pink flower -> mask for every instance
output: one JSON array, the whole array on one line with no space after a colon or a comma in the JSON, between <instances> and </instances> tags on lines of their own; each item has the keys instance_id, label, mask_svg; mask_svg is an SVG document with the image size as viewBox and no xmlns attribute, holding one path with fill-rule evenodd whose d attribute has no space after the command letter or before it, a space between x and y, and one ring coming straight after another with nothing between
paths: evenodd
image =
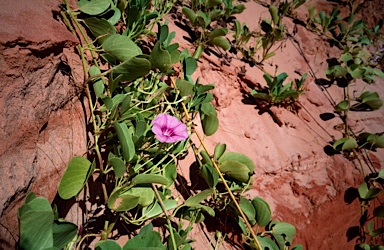
<instances>
[{"instance_id":1,"label":"pink flower","mask_svg":"<svg viewBox=\"0 0 384 250\"><path fill-rule=\"evenodd\" d=\"M158 114L152 122L153 128L152 126L152 131L156 136L156 137L160 142L164 143L172 143L185 140L188 138L188 134L186 125L178 120L177 118L166 114Z\"/></svg>"}]
</instances>

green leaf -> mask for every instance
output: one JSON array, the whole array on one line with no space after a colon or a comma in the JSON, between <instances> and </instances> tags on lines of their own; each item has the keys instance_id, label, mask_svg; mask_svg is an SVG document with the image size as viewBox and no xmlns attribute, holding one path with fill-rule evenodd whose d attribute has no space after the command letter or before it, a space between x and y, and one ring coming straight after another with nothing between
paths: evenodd
<instances>
[{"instance_id":1,"label":"green leaf","mask_svg":"<svg viewBox=\"0 0 384 250\"><path fill-rule=\"evenodd\" d=\"M273 240L267 237L265 237L257 236L257 238L262 247L263 250L279 250L279 248ZM254 248L255 249L257 249L256 243L255 245L253 242Z\"/></svg>"},{"instance_id":2,"label":"green leaf","mask_svg":"<svg viewBox=\"0 0 384 250\"><path fill-rule=\"evenodd\" d=\"M114 170L115 174L117 178L123 177L126 171L126 166L123 160L117 157L114 157L108 160L112 166Z\"/></svg>"},{"instance_id":3,"label":"green leaf","mask_svg":"<svg viewBox=\"0 0 384 250\"><path fill-rule=\"evenodd\" d=\"M193 196L188 198L184 203L184 206L194 207L198 207L203 200L204 200L210 196L214 193L214 189L210 188L212 189L207 189Z\"/></svg>"},{"instance_id":4,"label":"green leaf","mask_svg":"<svg viewBox=\"0 0 384 250\"><path fill-rule=\"evenodd\" d=\"M93 87L96 97L101 98L105 97L104 94L104 92L105 90L103 77L99 77L99 78L93 80ZM99 68L95 66L91 66L89 70L89 74L91 77L96 75L101 74L101 72Z\"/></svg>"},{"instance_id":5,"label":"green leaf","mask_svg":"<svg viewBox=\"0 0 384 250\"><path fill-rule=\"evenodd\" d=\"M115 7L113 7L112 6L111 11L113 11L113 15L108 19L108 23L109 21L112 25L116 25L120 19L121 17L121 13L119 9Z\"/></svg>"},{"instance_id":6,"label":"green leaf","mask_svg":"<svg viewBox=\"0 0 384 250\"><path fill-rule=\"evenodd\" d=\"M309 20L313 20L315 17L317 13L316 7L314 6L308 6L309 18Z\"/></svg>"},{"instance_id":7,"label":"green leaf","mask_svg":"<svg viewBox=\"0 0 384 250\"><path fill-rule=\"evenodd\" d=\"M99 240L95 245L95 250L122 250L121 246L115 241L113 240Z\"/></svg>"},{"instance_id":8,"label":"green leaf","mask_svg":"<svg viewBox=\"0 0 384 250\"><path fill-rule=\"evenodd\" d=\"M170 69L171 65L171 56L168 51L161 48L161 42L159 41L157 41L151 53L149 61L150 61L152 70L153 69L158 69L162 72L166 72Z\"/></svg>"},{"instance_id":9,"label":"green leaf","mask_svg":"<svg viewBox=\"0 0 384 250\"><path fill-rule=\"evenodd\" d=\"M375 198L381 191L381 190L382 189L373 187L374 188L368 188L368 186L366 182L364 182L359 186L358 191L359 195L361 199L366 200L371 200Z\"/></svg>"},{"instance_id":10,"label":"green leaf","mask_svg":"<svg viewBox=\"0 0 384 250\"><path fill-rule=\"evenodd\" d=\"M381 228L376 229L378 230L373 230L375 222L373 221L372 221L368 223L368 231L370 236L372 237L376 237L382 234L384 234L384 229L383 227Z\"/></svg>"},{"instance_id":11,"label":"green leaf","mask_svg":"<svg viewBox=\"0 0 384 250\"><path fill-rule=\"evenodd\" d=\"M151 65L149 61L147 59L134 57L135 58L133 58L122 63L115 67L114 71L114 74L120 75L121 74L122 76L120 80L129 81L135 80L148 74L151 69Z\"/></svg>"},{"instance_id":12,"label":"green leaf","mask_svg":"<svg viewBox=\"0 0 384 250\"><path fill-rule=\"evenodd\" d=\"M383 79L384 79L384 75L383 71L377 68L374 68L373 71L374 74L379 77Z\"/></svg>"},{"instance_id":13,"label":"green leaf","mask_svg":"<svg viewBox=\"0 0 384 250\"><path fill-rule=\"evenodd\" d=\"M143 214L146 218L152 218L157 216L164 212L163 211L161 207L158 203L154 203L154 204L148 207L147 208L143 208ZM163 203L167 211L174 209L178 206L177 201L175 200L163 200ZM145 212L144 210L145 209Z\"/></svg>"},{"instance_id":14,"label":"green leaf","mask_svg":"<svg viewBox=\"0 0 384 250\"><path fill-rule=\"evenodd\" d=\"M247 166L249 170L249 172L254 172L255 166L252 160L247 156L243 154L234 152L227 152L219 159L219 163L221 163L226 160L231 160L236 161L243 164Z\"/></svg>"},{"instance_id":15,"label":"green leaf","mask_svg":"<svg viewBox=\"0 0 384 250\"><path fill-rule=\"evenodd\" d=\"M193 26L194 24L195 26L196 20L196 16L195 12L187 7L182 7L182 13L189 19Z\"/></svg>"},{"instance_id":16,"label":"green leaf","mask_svg":"<svg viewBox=\"0 0 384 250\"><path fill-rule=\"evenodd\" d=\"M335 111L345 111L349 110L349 100L344 100L340 102L335 106Z\"/></svg>"},{"instance_id":17,"label":"green leaf","mask_svg":"<svg viewBox=\"0 0 384 250\"><path fill-rule=\"evenodd\" d=\"M124 160L128 162L132 160L135 154L135 147L132 138L131 134L128 129L127 125L123 122L121 123L115 122L114 125L115 131L116 129L117 136L120 142L122 152Z\"/></svg>"},{"instance_id":18,"label":"green leaf","mask_svg":"<svg viewBox=\"0 0 384 250\"><path fill-rule=\"evenodd\" d=\"M368 139L368 142L372 144L374 147L379 148L384 148L384 135L378 136L379 135L375 135L375 137L371 139L372 138Z\"/></svg>"},{"instance_id":19,"label":"green leaf","mask_svg":"<svg viewBox=\"0 0 384 250\"><path fill-rule=\"evenodd\" d=\"M225 50L229 50L231 47L230 43L229 42L226 38L222 37L215 37L209 40L209 42L210 44L215 45Z\"/></svg>"},{"instance_id":20,"label":"green leaf","mask_svg":"<svg viewBox=\"0 0 384 250\"><path fill-rule=\"evenodd\" d=\"M216 187L217 183L218 183L219 177L217 172L216 169L214 169L212 165L208 164L203 164L200 171L201 171L201 174L206 181L208 185L212 188Z\"/></svg>"},{"instance_id":21,"label":"green leaf","mask_svg":"<svg viewBox=\"0 0 384 250\"><path fill-rule=\"evenodd\" d=\"M356 64L353 64L349 65L347 69L349 74L350 74L353 78L358 79L362 78L364 76L365 70L362 68L358 66L360 65Z\"/></svg>"},{"instance_id":22,"label":"green leaf","mask_svg":"<svg viewBox=\"0 0 384 250\"><path fill-rule=\"evenodd\" d=\"M196 18L202 28L205 29L210 25L211 21L208 15L205 13L199 10L197 13L197 14Z\"/></svg>"},{"instance_id":23,"label":"green leaf","mask_svg":"<svg viewBox=\"0 0 384 250\"><path fill-rule=\"evenodd\" d=\"M89 29L96 38L98 38L98 42L101 44L110 36L114 34L116 34L116 30L114 26L107 20L103 18L100 19L93 17L92 18L88 18L84 20L85 23Z\"/></svg>"},{"instance_id":24,"label":"green leaf","mask_svg":"<svg viewBox=\"0 0 384 250\"><path fill-rule=\"evenodd\" d=\"M124 194L124 191L119 188L113 191L110 196L107 204L109 208L117 212L120 212L127 211L136 207L139 203L139 201L140 197L133 195L128 194Z\"/></svg>"},{"instance_id":25,"label":"green leaf","mask_svg":"<svg viewBox=\"0 0 384 250\"><path fill-rule=\"evenodd\" d=\"M303 245L299 244L295 245L292 249L293 250L304 250L304 249Z\"/></svg>"},{"instance_id":26,"label":"green leaf","mask_svg":"<svg viewBox=\"0 0 384 250\"><path fill-rule=\"evenodd\" d=\"M374 110L380 109L383 103L379 96L377 92L365 91L367 92L363 92L358 99L359 100L363 103L367 104L369 106Z\"/></svg>"},{"instance_id":27,"label":"green leaf","mask_svg":"<svg viewBox=\"0 0 384 250\"><path fill-rule=\"evenodd\" d=\"M89 177L89 173L91 169L91 162L88 160L80 156L76 156L71 159L65 172L60 181L58 191L59 194L62 199L69 199L77 195L81 191L87 180L87 177Z\"/></svg>"},{"instance_id":28,"label":"green leaf","mask_svg":"<svg viewBox=\"0 0 384 250\"><path fill-rule=\"evenodd\" d=\"M271 218L271 211L269 205L266 201L259 197L257 197L252 200L252 205L254 206L256 213L256 217L255 215L256 221L260 227L266 226L269 222Z\"/></svg>"},{"instance_id":29,"label":"green leaf","mask_svg":"<svg viewBox=\"0 0 384 250\"><path fill-rule=\"evenodd\" d=\"M343 144L344 144L347 139L348 138L340 138L342 139L338 139L333 145L333 148L338 151L339 151L343 150L341 149Z\"/></svg>"},{"instance_id":30,"label":"green leaf","mask_svg":"<svg viewBox=\"0 0 384 250\"><path fill-rule=\"evenodd\" d=\"M110 1L102 0L81 0L77 2L77 6L78 5L80 11L87 14L92 15L98 15L102 13L108 9L110 5Z\"/></svg>"},{"instance_id":31,"label":"green leaf","mask_svg":"<svg viewBox=\"0 0 384 250\"><path fill-rule=\"evenodd\" d=\"M153 203L155 196L155 194L152 188L150 187L133 187L124 193L124 195L127 194L139 197L139 199L138 204L142 206L142 207L146 207Z\"/></svg>"},{"instance_id":32,"label":"green leaf","mask_svg":"<svg viewBox=\"0 0 384 250\"><path fill-rule=\"evenodd\" d=\"M35 199L36 198L37 198L35 194L36 193L30 192L29 192L26 197L25 200L25 204L26 204Z\"/></svg>"},{"instance_id":33,"label":"green leaf","mask_svg":"<svg viewBox=\"0 0 384 250\"><path fill-rule=\"evenodd\" d=\"M130 180L135 184L148 184L155 183L164 185L168 185L169 183L168 179L166 177L156 174L140 174L136 176Z\"/></svg>"},{"instance_id":34,"label":"green leaf","mask_svg":"<svg viewBox=\"0 0 384 250\"><path fill-rule=\"evenodd\" d=\"M20 234L19 239L19 249L43 249L48 248L53 246L53 231L54 215L52 209L48 200L42 197L37 197L20 207L18 211L19 225L19 230Z\"/></svg>"},{"instance_id":35,"label":"green leaf","mask_svg":"<svg viewBox=\"0 0 384 250\"><path fill-rule=\"evenodd\" d=\"M383 169L379 171L378 179L379 178L384 179L384 169Z\"/></svg>"},{"instance_id":36,"label":"green leaf","mask_svg":"<svg viewBox=\"0 0 384 250\"><path fill-rule=\"evenodd\" d=\"M325 71L327 77L330 79L338 78L341 77L345 76L348 72L346 68L345 68L340 65L336 65L329 68L327 68L326 73Z\"/></svg>"},{"instance_id":37,"label":"green leaf","mask_svg":"<svg viewBox=\"0 0 384 250\"><path fill-rule=\"evenodd\" d=\"M204 117L202 120L202 124L204 133L206 136L210 136L214 134L217 130L218 129L219 121L216 115L210 114L212 115L204 115Z\"/></svg>"},{"instance_id":38,"label":"green leaf","mask_svg":"<svg viewBox=\"0 0 384 250\"><path fill-rule=\"evenodd\" d=\"M373 213L374 216L379 218L384 219L384 207L382 204L381 206L375 207Z\"/></svg>"},{"instance_id":39,"label":"green leaf","mask_svg":"<svg viewBox=\"0 0 384 250\"><path fill-rule=\"evenodd\" d=\"M226 149L226 144L217 143L214 150L214 158L217 160L221 159L220 158L224 153Z\"/></svg>"},{"instance_id":40,"label":"green leaf","mask_svg":"<svg viewBox=\"0 0 384 250\"><path fill-rule=\"evenodd\" d=\"M195 71L197 68L197 62L195 58L191 57L186 57L183 61L183 70L186 76L187 75L192 75Z\"/></svg>"},{"instance_id":41,"label":"green leaf","mask_svg":"<svg viewBox=\"0 0 384 250\"><path fill-rule=\"evenodd\" d=\"M272 18L272 20L274 24L274 25L278 25L279 23L280 18L279 15L279 11L277 7L273 5L270 5L269 7L269 11Z\"/></svg>"},{"instance_id":42,"label":"green leaf","mask_svg":"<svg viewBox=\"0 0 384 250\"><path fill-rule=\"evenodd\" d=\"M221 172L235 179L245 183L249 181L250 175L251 171L250 173L248 166L244 164L237 161L231 160L225 160L219 159L221 160L220 167Z\"/></svg>"},{"instance_id":43,"label":"green leaf","mask_svg":"<svg viewBox=\"0 0 384 250\"><path fill-rule=\"evenodd\" d=\"M255 215L256 217L256 212L254 207L251 202L247 199L243 197L240 197L240 199L239 204L241 209L247 217L252 226L256 224Z\"/></svg>"},{"instance_id":44,"label":"green leaf","mask_svg":"<svg viewBox=\"0 0 384 250\"><path fill-rule=\"evenodd\" d=\"M126 36L115 34L110 36L103 42L102 47L104 51L112 56L121 62L124 62L138 55L142 54L142 52L140 48L130 39Z\"/></svg>"},{"instance_id":45,"label":"green leaf","mask_svg":"<svg viewBox=\"0 0 384 250\"><path fill-rule=\"evenodd\" d=\"M293 238L296 232L296 230L294 226L288 223L284 222L279 222L274 225L272 230L272 234L276 240L281 250L282 249L283 249L286 244L286 242L289 242L288 246L289 245L291 245Z\"/></svg>"},{"instance_id":46,"label":"green leaf","mask_svg":"<svg viewBox=\"0 0 384 250\"><path fill-rule=\"evenodd\" d=\"M350 150L354 149L358 147L358 145L355 139L353 138L349 138L343 143L342 150L342 151L346 150Z\"/></svg>"},{"instance_id":47,"label":"green leaf","mask_svg":"<svg viewBox=\"0 0 384 250\"><path fill-rule=\"evenodd\" d=\"M345 53L343 53L340 58L341 61L346 62L347 62L353 59L353 57L351 53L347 52Z\"/></svg>"},{"instance_id":48,"label":"green leaf","mask_svg":"<svg viewBox=\"0 0 384 250\"><path fill-rule=\"evenodd\" d=\"M127 241L123 248L123 250L163 250L167 249L162 243L161 236L158 232L152 231L148 231L144 233L146 234L139 234Z\"/></svg>"},{"instance_id":49,"label":"green leaf","mask_svg":"<svg viewBox=\"0 0 384 250\"><path fill-rule=\"evenodd\" d=\"M209 37L210 39L214 39L213 38L227 35L228 31L228 29L226 28L218 28L214 29L214 30L210 32Z\"/></svg>"},{"instance_id":50,"label":"green leaf","mask_svg":"<svg viewBox=\"0 0 384 250\"><path fill-rule=\"evenodd\" d=\"M222 3L222 0L207 0L205 4L205 6L208 10L209 9L218 5Z\"/></svg>"},{"instance_id":51,"label":"green leaf","mask_svg":"<svg viewBox=\"0 0 384 250\"><path fill-rule=\"evenodd\" d=\"M77 232L78 228L77 225L70 222L55 222L53 225L53 242L54 242L53 246L59 248L57 249L62 249L73 239L77 236Z\"/></svg>"},{"instance_id":52,"label":"green leaf","mask_svg":"<svg viewBox=\"0 0 384 250\"><path fill-rule=\"evenodd\" d=\"M177 172L176 165L174 164L170 164L166 166L164 170L164 177L166 177L168 181L168 185L172 184L175 180L177 177Z\"/></svg>"},{"instance_id":53,"label":"green leaf","mask_svg":"<svg viewBox=\"0 0 384 250\"><path fill-rule=\"evenodd\" d=\"M193 91L194 86L191 82L184 80L177 79L176 81L176 85L180 92L181 96L189 96L194 94L194 89Z\"/></svg>"}]
</instances>

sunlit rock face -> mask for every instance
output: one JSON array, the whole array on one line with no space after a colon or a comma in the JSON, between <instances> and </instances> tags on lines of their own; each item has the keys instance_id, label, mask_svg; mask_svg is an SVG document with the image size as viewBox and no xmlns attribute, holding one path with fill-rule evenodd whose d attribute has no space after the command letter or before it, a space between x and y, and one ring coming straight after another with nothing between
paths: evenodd
<instances>
[{"instance_id":1,"label":"sunlit rock face","mask_svg":"<svg viewBox=\"0 0 384 250\"><path fill-rule=\"evenodd\" d=\"M4 0L0 9L0 107L1 111L0 134L2 141L0 145L0 181L1 185L0 194L0 249L11 249L14 245L18 238L17 210L28 191L33 191L52 200L57 192L57 185L69 159L74 155L84 154L85 150L84 110L78 98L82 90L83 75L78 57L73 50L78 41L66 28L63 24L57 21L59 13L58 1L50 0L38 0L34 1L24 0L18 1Z\"/></svg>"}]
</instances>

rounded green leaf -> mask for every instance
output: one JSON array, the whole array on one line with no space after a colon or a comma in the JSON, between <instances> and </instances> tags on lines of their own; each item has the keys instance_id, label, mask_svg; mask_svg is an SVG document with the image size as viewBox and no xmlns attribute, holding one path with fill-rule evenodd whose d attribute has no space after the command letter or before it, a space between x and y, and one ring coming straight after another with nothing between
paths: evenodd
<instances>
[{"instance_id":1,"label":"rounded green leaf","mask_svg":"<svg viewBox=\"0 0 384 250\"><path fill-rule=\"evenodd\" d=\"M283 249L286 244L286 242L289 242L289 245L291 245L293 238L296 232L296 230L294 226L288 223L284 222L278 222L273 226L272 233L278 244L281 250L282 249Z\"/></svg>"},{"instance_id":2,"label":"rounded green leaf","mask_svg":"<svg viewBox=\"0 0 384 250\"><path fill-rule=\"evenodd\" d=\"M133 143L131 134L128 129L127 125L123 122L121 123L115 122L114 125L117 135L118 139L119 139L123 156L124 160L128 162L132 160L135 154L135 148L134 143Z\"/></svg>"},{"instance_id":3,"label":"rounded green leaf","mask_svg":"<svg viewBox=\"0 0 384 250\"><path fill-rule=\"evenodd\" d=\"M349 108L349 100L344 100L340 102L335 106L335 111L347 111Z\"/></svg>"},{"instance_id":4,"label":"rounded green leaf","mask_svg":"<svg viewBox=\"0 0 384 250\"><path fill-rule=\"evenodd\" d=\"M66 200L71 198L77 195L81 191L87 180L88 174L91 169L91 162L88 160L80 156L77 156L72 158L68 165L67 169L61 179L59 185L58 192L61 198Z\"/></svg>"},{"instance_id":5,"label":"rounded green leaf","mask_svg":"<svg viewBox=\"0 0 384 250\"><path fill-rule=\"evenodd\" d=\"M191 57L186 57L183 61L183 69L185 74L188 75L192 75L195 71L197 68L197 63L195 58Z\"/></svg>"},{"instance_id":6,"label":"rounded green leaf","mask_svg":"<svg viewBox=\"0 0 384 250\"><path fill-rule=\"evenodd\" d=\"M341 151L342 146L347 139L348 138L340 138L342 139L338 139L333 145L333 148L338 151Z\"/></svg>"},{"instance_id":7,"label":"rounded green leaf","mask_svg":"<svg viewBox=\"0 0 384 250\"><path fill-rule=\"evenodd\" d=\"M240 197L240 201L239 204L241 209L247 217L252 226L256 224L255 216L256 218L256 212L254 207L251 202L247 199L243 197Z\"/></svg>"},{"instance_id":8,"label":"rounded green leaf","mask_svg":"<svg viewBox=\"0 0 384 250\"><path fill-rule=\"evenodd\" d=\"M224 160L220 162L220 170L225 174L233 178L242 182L248 182L250 177L250 173L249 169L246 165L234 160Z\"/></svg>"},{"instance_id":9,"label":"rounded green leaf","mask_svg":"<svg viewBox=\"0 0 384 250\"><path fill-rule=\"evenodd\" d=\"M48 200L42 197L38 197L30 201L26 204L21 207L18 212L19 218L19 230L20 234L19 239L19 245L20 249L43 249L48 248L53 246L53 232L54 214L52 210L51 206Z\"/></svg>"},{"instance_id":10,"label":"rounded green leaf","mask_svg":"<svg viewBox=\"0 0 384 250\"><path fill-rule=\"evenodd\" d=\"M85 23L89 29L96 38L98 38L98 42L101 44L110 36L114 34L116 34L116 30L114 26L107 20L103 18L100 19L93 17L92 18L88 18L84 20Z\"/></svg>"},{"instance_id":11,"label":"rounded green leaf","mask_svg":"<svg viewBox=\"0 0 384 250\"><path fill-rule=\"evenodd\" d=\"M115 67L113 73L117 75L122 75L120 80L129 81L135 80L148 74L151 69L151 65L149 61L146 59L133 57L135 58L133 58L122 63Z\"/></svg>"},{"instance_id":12,"label":"rounded green leaf","mask_svg":"<svg viewBox=\"0 0 384 250\"><path fill-rule=\"evenodd\" d=\"M219 121L216 115L210 114L212 115L204 115L204 118L202 119L202 123L204 134L207 136L213 135L217 130L218 129Z\"/></svg>"},{"instance_id":13,"label":"rounded green leaf","mask_svg":"<svg viewBox=\"0 0 384 250\"><path fill-rule=\"evenodd\" d=\"M273 240L267 237L256 236L259 242L262 247L263 250L267 250L265 249L272 250L279 250L279 248ZM253 242L250 244L255 248L253 249L257 249L257 247L255 243Z\"/></svg>"},{"instance_id":14,"label":"rounded green leaf","mask_svg":"<svg viewBox=\"0 0 384 250\"><path fill-rule=\"evenodd\" d=\"M151 53L150 58L151 68L154 69L158 69L162 72L166 72L170 69L171 65L171 56L168 51L161 48L161 42L159 41L157 41Z\"/></svg>"},{"instance_id":15,"label":"rounded green leaf","mask_svg":"<svg viewBox=\"0 0 384 250\"><path fill-rule=\"evenodd\" d=\"M199 204L204 200L210 196L214 193L214 189L207 189L193 196L188 198L184 203L185 206L193 207L197 207L201 205Z\"/></svg>"},{"instance_id":16,"label":"rounded green leaf","mask_svg":"<svg viewBox=\"0 0 384 250\"><path fill-rule=\"evenodd\" d=\"M131 182L135 184L148 184L155 183L164 185L168 185L169 183L168 179L166 177L156 174L140 174L132 178Z\"/></svg>"},{"instance_id":17,"label":"rounded green leaf","mask_svg":"<svg viewBox=\"0 0 384 250\"><path fill-rule=\"evenodd\" d=\"M113 240L99 240L95 245L95 250L122 250L121 246L115 241Z\"/></svg>"},{"instance_id":18,"label":"rounded green leaf","mask_svg":"<svg viewBox=\"0 0 384 250\"><path fill-rule=\"evenodd\" d=\"M126 171L126 166L123 160L117 157L112 157L114 158L109 159L109 161L113 168L116 176L118 178L123 177Z\"/></svg>"},{"instance_id":19,"label":"rounded green leaf","mask_svg":"<svg viewBox=\"0 0 384 250\"><path fill-rule=\"evenodd\" d=\"M348 138L344 143L342 147L343 152L345 150L350 150L354 149L358 147L358 145L355 139L353 138Z\"/></svg>"},{"instance_id":20,"label":"rounded green leaf","mask_svg":"<svg viewBox=\"0 0 384 250\"><path fill-rule=\"evenodd\" d=\"M366 182L364 182L359 186L358 191L359 195L361 199L366 200L371 200L375 198L381 191L381 189L379 188L374 188L376 187L369 188Z\"/></svg>"},{"instance_id":21,"label":"rounded green leaf","mask_svg":"<svg viewBox=\"0 0 384 250\"><path fill-rule=\"evenodd\" d=\"M81 12L91 15L98 15L102 13L108 9L110 5L110 1L102 0L79 0L77 4Z\"/></svg>"},{"instance_id":22,"label":"rounded green leaf","mask_svg":"<svg viewBox=\"0 0 384 250\"><path fill-rule=\"evenodd\" d=\"M134 195L126 194L122 194L123 191L120 189L115 189L110 196L107 204L109 208L115 211L120 212L127 211L136 207L139 203L139 201L140 197Z\"/></svg>"},{"instance_id":23,"label":"rounded green leaf","mask_svg":"<svg viewBox=\"0 0 384 250\"><path fill-rule=\"evenodd\" d=\"M142 206L142 207L146 207L153 203L155 196L155 194L151 187L134 187L123 193L125 194L123 195L128 194L139 197L139 199L138 204Z\"/></svg>"},{"instance_id":24,"label":"rounded green leaf","mask_svg":"<svg viewBox=\"0 0 384 250\"><path fill-rule=\"evenodd\" d=\"M54 243L53 246L59 248L57 249L62 249L72 240L76 237L78 229L77 225L70 222L55 222L53 225L53 239Z\"/></svg>"},{"instance_id":25,"label":"rounded green leaf","mask_svg":"<svg viewBox=\"0 0 384 250\"><path fill-rule=\"evenodd\" d=\"M254 207L256 212L256 216L255 216L257 224L262 227L267 225L269 223L271 216L271 211L269 205L266 201L259 197L257 197L252 200L252 204Z\"/></svg>"},{"instance_id":26,"label":"rounded green leaf","mask_svg":"<svg viewBox=\"0 0 384 250\"><path fill-rule=\"evenodd\" d=\"M189 96L194 94L193 87L194 89L194 85L191 82L184 80L177 79L176 84L177 88L179 89L181 96Z\"/></svg>"},{"instance_id":27,"label":"rounded green leaf","mask_svg":"<svg viewBox=\"0 0 384 250\"><path fill-rule=\"evenodd\" d=\"M373 212L373 215L376 217L380 218L384 220L384 206L382 205L377 207L376 207Z\"/></svg>"},{"instance_id":28,"label":"rounded green leaf","mask_svg":"<svg viewBox=\"0 0 384 250\"><path fill-rule=\"evenodd\" d=\"M220 160L219 158L219 163L220 163L227 160L231 160L236 161L245 165L246 165L251 173L254 171L255 167L255 166L252 160L247 156L243 154L234 152L228 152L221 156Z\"/></svg>"},{"instance_id":29,"label":"rounded green leaf","mask_svg":"<svg viewBox=\"0 0 384 250\"><path fill-rule=\"evenodd\" d=\"M304 249L303 245L299 244L295 245L292 249L293 250L304 250Z\"/></svg>"},{"instance_id":30,"label":"rounded green leaf","mask_svg":"<svg viewBox=\"0 0 384 250\"><path fill-rule=\"evenodd\" d=\"M112 56L121 62L123 62L132 58L138 55L142 54L142 52L140 48L130 39L126 36L125 36L118 34L114 34L110 36L103 42L102 47L104 51Z\"/></svg>"},{"instance_id":31,"label":"rounded green leaf","mask_svg":"<svg viewBox=\"0 0 384 250\"><path fill-rule=\"evenodd\" d=\"M189 19L193 26L194 24L195 26L196 19L196 15L194 11L187 7L182 7L182 13Z\"/></svg>"},{"instance_id":32,"label":"rounded green leaf","mask_svg":"<svg viewBox=\"0 0 384 250\"><path fill-rule=\"evenodd\" d=\"M212 39L216 37L224 36L228 33L228 29L226 28L218 28L214 29L211 33L210 31L209 38Z\"/></svg>"},{"instance_id":33,"label":"rounded green leaf","mask_svg":"<svg viewBox=\"0 0 384 250\"><path fill-rule=\"evenodd\" d=\"M327 69L325 73L326 73L326 76L330 79L342 77L346 75L348 73L347 69L346 69L340 65L336 65Z\"/></svg>"},{"instance_id":34,"label":"rounded green leaf","mask_svg":"<svg viewBox=\"0 0 384 250\"><path fill-rule=\"evenodd\" d=\"M220 158L224 153L226 149L226 144L217 143L214 150L214 157L216 160L220 159Z\"/></svg>"},{"instance_id":35,"label":"rounded green leaf","mask_svg":"<svg viewBox=\"0 0 384 250\"><path fill-rule=\"evenodd\" d=\"M210 44L215 45L225 50L229 50L231 47L231 45L227 39L223 37L215 37L209 40L209 42Z\"/></svg>"},{"instance_id":36,"label":"rounded green leaf","mask_svg":"<svg viewBox=\"0 0 384 250\"><path fill-rule=\"evenodd\" d=\"M279 11L277 7L273 5L270 5L269 7L269 11L272 18L273 23L276 25L278 25L280 19L279 15Z\"/></svg>"},{"instance_id":37,"label":"rounded green leaf","mask_svg":"<svg viewBox=\"0 0 384 250\"><path fill-rule=\"evenodd\" d=\"M147 218L151 218L159 215L164 212L163 211L161 207L158 203L155 203L146 208L143 208L143 215ZM167 211L174 209L178 206L177 201L175 200L163 200L163 203ZM145 213L144 211L145 209Z\"/></svg>"}]
</instances>

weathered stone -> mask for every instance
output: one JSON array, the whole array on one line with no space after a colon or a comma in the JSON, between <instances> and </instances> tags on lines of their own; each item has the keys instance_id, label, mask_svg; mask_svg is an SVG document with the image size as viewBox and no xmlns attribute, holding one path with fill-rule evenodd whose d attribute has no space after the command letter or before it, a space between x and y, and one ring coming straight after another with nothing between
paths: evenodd
<instances>
[{"instance_id":1,"label":"weathered stone","mask_svg":"<svg viewBox=\"0 0 384 250\"><path fill-rule=\"evenodd\" d=\"M16 1L4 0L0 9L0 73L1 77L0 86L0 108L2 112L2 118L0 122L0 135L3 141L0 147L0 180L1 184L0 199L0 249L9 249L15 245L18 233L17 210L27 192L33 191L52 200L56 194L58 182L69 160L73 155L84 154L86 149L84 123L84 111L80 101L76 98L82 91L83 76L81 70L79 58L70 50L65 48L73 48L78 40L66 29L67 28L52 17L59 11L57 2L53 0L42 0L32 1L26 0Z\"/></svg>"}]
</instances>

